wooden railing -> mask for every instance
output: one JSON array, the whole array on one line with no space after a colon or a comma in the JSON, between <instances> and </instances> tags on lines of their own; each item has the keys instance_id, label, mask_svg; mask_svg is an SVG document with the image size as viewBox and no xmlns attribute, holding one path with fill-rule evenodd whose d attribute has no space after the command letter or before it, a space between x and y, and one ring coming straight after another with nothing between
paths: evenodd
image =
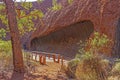
<instances>
[{"instance_id":1,"label":"wooden railing","mask_svg":"<svg viewBox=\"0 0 120 80\"><path fill-rule=\"evenodd\" d=\"M45 65L47 61L46 58L51 59L52 57L53 62L60 63L62 66L63 64L63 56L59 55L61 54L50 53L37 51L26 51L24 52L29 52L30 56L30 59L35 61L39 61L41 65L42 64ZM28 55L24 54L25 57L28 57L26 56Z\"/></svg>"}]
</instances>

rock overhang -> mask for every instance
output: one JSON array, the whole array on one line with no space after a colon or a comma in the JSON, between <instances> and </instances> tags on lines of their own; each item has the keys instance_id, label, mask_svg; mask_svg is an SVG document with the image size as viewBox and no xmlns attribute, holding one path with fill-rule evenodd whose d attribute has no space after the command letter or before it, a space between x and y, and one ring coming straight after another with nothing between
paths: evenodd
<instances>
[{"instance_id":1,"label":"rock overhang","mask_svg":"<svg viewBox=\"0 0 120 80\"><path fill-rule=\"evenodd\" d=\"M51 11L47 12L43 20L44 24L44 26L38 26L37 30L32 34L29 42L29 47L31 42L34 38L42 37L54 32L58 30L66 27L72 24L76 24L75 23L87 20L89 20L93 23L94 27L94 30L97 31L98 31L107 35L112 39L114 39L115 31L118 19L119 17L120 19L120 8L119 3L120 5L119 1L120 2L119 0L116 1L112 0L106 0L106 2L102 2L102 0L83 0L85 1L79 0L74 0L74 2L70 5L69 5L58 11Z\"/></svg>"}]
</instances>

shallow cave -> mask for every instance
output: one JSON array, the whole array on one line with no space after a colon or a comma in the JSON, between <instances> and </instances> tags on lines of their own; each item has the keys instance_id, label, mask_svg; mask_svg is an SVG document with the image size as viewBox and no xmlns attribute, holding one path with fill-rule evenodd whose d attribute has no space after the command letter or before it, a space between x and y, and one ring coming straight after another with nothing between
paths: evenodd
<instances>
[{"instance_id":1,"label":"shallow cave","mask_svg":"<svg viewBox=\"0 0 120 80\"><path fill-rule=\"evenodd\" d=\"M79 22L66 27L60 30L58 30L43 37L35 38L31 41L31 50L42 51L44 52L55 53L61 54L68 59L71 59L75 57L76 53L78 53L79 47L80 49L80 45L79 43L80 41L84 41L89 38L90 34L94 31L94 26L92 22L90 21L81 21L83 22Z\"/></svg>"}]
</instances>

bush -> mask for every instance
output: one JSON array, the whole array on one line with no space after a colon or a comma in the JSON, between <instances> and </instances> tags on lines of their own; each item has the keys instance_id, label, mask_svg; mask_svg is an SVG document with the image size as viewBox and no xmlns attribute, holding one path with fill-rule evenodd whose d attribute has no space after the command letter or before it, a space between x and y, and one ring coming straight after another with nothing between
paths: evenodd
<instances>
[{"instance_id":1,"label":"bush","mask_svg":"<svg viewBox=\"0 0 120 80\"><path fill-rule=\"evenodd\" d=\"M1 66L0 66L0 70L4 70L2 71L7 70L11 68L12 68L12 63L13 65L12 60L12 51L11 53L12 46L11 45L11 41L5 41L0 39L0 65L3 65Z\"/></svg>"},{"instance_id":2,"label":"bush","mask_svg":"<svg viewBox=\"0 0 120 80\"><path fill-rule=\"evenodd\" d=\"M51 10L52 10L56 11L62 9L62 5L58 3L57 4L57 0L52 0L52 5Z\"/></svg>"},{"instance_id":3,"label":"bush","mask_svg":"<svg viewBox=\"0 0 120 80\"><path fill-rule=\"evenodd\" d=\"M103 34L101 34L98 32L94 32L92 36L90 36L92 37L88 39L85 46L85 51L90 52L92 52L94 54L98 53L103 55L110 56L111 56L112 49L113 41L108 38L107 35Z\"/></svg>"},{"instance_id":4,"label":"bush","mask_svg":"<svg viewBox=\"0 0 120 80\"><path fill-rule=\"evenodd\" d=\"M110 64L109 60L105 59L103 58L105 58L104 55L107 56L111 55L110 54L110 51L112 43L112 39L111 41L105 34L101 34L97 32L94 32L90 39L85 42L87 43L82 44L81 40L80 43L80 47L79 54L76 55L75 59L71 60L68 64L68 68L67 70L69 71L67 71L69 75L70 78L72 76L74 79L75 77L79 80L107 80L108 76L110 72L111 68L109 65ZM85 48L80 48L83 47Z\"/></svg>"},{"instance_id":5,"label":"bush","mask_svg":"<svg viewBox=\"0 0 120 80\"><path fill-rule=\"evenodd\" d=\"M4 38L6 35L6 30L2 28L0 30L0 38Z\"/></svg>"},{"instance_id":6,"label":"bush","mask_svg":"<svg viewBox=\"0 0 120 80\"><path fill-rule=\"evenodd\" d=\"M82 58L80 62L79 62L77 67L76 68L76 73L75 74L77 79L80 80L106 80L109 72L109 61L102 59L101 57L88 54L85 54Z\"/></svg>"},{"instance_id":7,"label":"bush","mask_svg":"<svg viewBox=\"0 0 120 80\"><path fill-rule=\"evenodd\" d=\"M71 4L72 4L73 0L68 0L68 3Z\"/></svg>"},{"instance_id":8,"label":"bush","mask_svg":"<svg viewBox=\"0 0 120 80\"><path fill-rule=\"evenodd\" d=\"M11 52L12 48L11 43L11 41L8 41L0 40L0 52L4 52L7 53Z\"/></svg>"},{"instance_id":9,"label":"bush","mask_svg":"<svg viewBox=\"0 0 120 80\"><path fill-rule=\"evenodd\" d=\"M120 62L116 63L112 70L112 75L120 75Z\"/></svg>"},{"instance_id":10,"label":"bush","mask_svg":"<svg viewBox=\"0 0 120 80\"><path fill-rule=\"evenodd\" d=\"M71 60L68 64L67 71L66 70L67 75L71 78L75 78L75 76L76 68L80 60L76 58L76 59Z\"/></svg>"}]
</instances>

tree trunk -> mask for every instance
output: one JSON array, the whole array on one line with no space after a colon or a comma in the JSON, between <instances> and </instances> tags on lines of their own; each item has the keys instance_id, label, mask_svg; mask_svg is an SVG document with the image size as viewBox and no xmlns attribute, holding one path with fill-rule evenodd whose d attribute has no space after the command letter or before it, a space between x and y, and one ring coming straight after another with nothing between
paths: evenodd
<instances>
[{"instance_id":1,"label":"tree trunk","mask_svg":"<svg viewBox=\"0 0 120 80\"><path fill-rule=\"evenodd\" d=\"M116 29L115 44L115 57L120 58L120 20L119 18L118 23Z\"/></svg>"},{"instance_id":2,"label":"tree trunk","mask_svg":"<svg viewBox=\"0 0 120 80\"><path fill-rule=\"evenodd\" d=\"M24 66L22 53L20 41L19 32L18 28L17 23L16 15L15 8L13 0L4 0L4 2L6 6L7 14L8 18L8 22L10 31L11 37L12 46L13 58L14 71L19 72L23 72L24 70Z\"/></svg>"}]
</instances>

